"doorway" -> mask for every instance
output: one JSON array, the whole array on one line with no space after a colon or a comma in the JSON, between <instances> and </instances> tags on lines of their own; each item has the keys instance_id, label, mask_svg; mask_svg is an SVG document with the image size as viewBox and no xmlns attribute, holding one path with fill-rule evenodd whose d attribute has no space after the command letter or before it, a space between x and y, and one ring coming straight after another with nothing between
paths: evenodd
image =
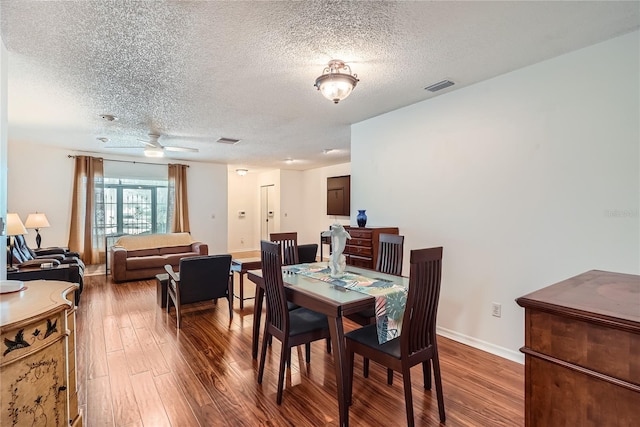
<instances>
[{"instance_id":1,"label":"doorway","mask_svg":"<svg viewBox=\"0 0 640 427\"><path fill-rule=\"evenodd\" d=\"M260 187L260 198L261 236L261 240L269 240L270 233L275 232L275 215L274 211L275 199L275 185L268 185Z\"/></svg>"}]
</instances>

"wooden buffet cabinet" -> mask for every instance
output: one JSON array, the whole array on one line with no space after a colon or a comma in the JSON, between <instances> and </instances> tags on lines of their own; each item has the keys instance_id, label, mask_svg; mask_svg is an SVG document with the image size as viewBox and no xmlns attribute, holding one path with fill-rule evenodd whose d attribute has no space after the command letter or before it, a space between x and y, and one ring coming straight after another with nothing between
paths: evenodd
<instances>
[{"instance_id":1,"label":"wooden buffet cabinet","mask_svg":"<svg viewBox=\"0 0 640 427\"><path fill-rule=\"evenodd\" d=\"M525 423L526 427L543 426L631 426L640 424L640 276L593 270L516 299L517 303L525 309L525 345L521 350L525 355Z\"/></svg>"},{"instance_id":2,"label":"wooden buffet cabinet","mask_svg":"<svg viewBox=\"0 0 640 427\"><path fill-rule=\"evenodd\" d=\"M346 246L344 252L347 265L351 265L371 269L375 269L377 262L379 243L379 234L399 234L398 227L364 227L344 226L345 230L349 232L351 239L347 240Z\"/></svg>"},{"instance_id":3,"label":"wooden buffet cabinet","mask_svg":"<svg viewBox=\"0 0 640 427\"><path fill-rule=\"evenodd\" d=\"M72 302L78 285L70 282L37 280L25 282L24 290L0 295L0 336L3 344L0 362L0 426L82 426L82 418L78 408L75 357L75 308Z\"/></svg>"}]
</instances>

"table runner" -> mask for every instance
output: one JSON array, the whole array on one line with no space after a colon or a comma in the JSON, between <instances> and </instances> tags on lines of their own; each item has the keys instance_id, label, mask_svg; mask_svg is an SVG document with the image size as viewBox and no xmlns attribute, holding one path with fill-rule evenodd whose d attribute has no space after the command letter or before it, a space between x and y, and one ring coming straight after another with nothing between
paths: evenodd
<instances>
[{"instance_id":1,"label":"table runner","mask_svg":"<svg viewBox=\"0 0 640 427\"><path fill-rule=\"evenodd\" d=\"M401 332L403 315L407 297L407 288L402 285L391 282L381 278L373 278L349 272L345 272L343 277L338 279L330 277L330 268L324 264L313 263L284 267L289 271L326 282L336 286L343 287L375 297L375 309L378 340L380 344L384 343L399 336Z\"/></svg>"}]
</instances>

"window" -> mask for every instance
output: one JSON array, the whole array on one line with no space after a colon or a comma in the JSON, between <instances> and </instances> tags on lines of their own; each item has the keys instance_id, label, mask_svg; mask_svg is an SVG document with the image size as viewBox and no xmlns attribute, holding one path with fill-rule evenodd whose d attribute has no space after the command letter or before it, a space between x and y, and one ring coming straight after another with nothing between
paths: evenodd
<instances>
[{"instance_id":1,"label":"window","mask_svg":"<svg viewBox=\"0 0 640 427\"><path fill-rule=\"evenodd\" d=\"M166 233L168 220L168 189L166 180L122 179L105 177L104 187L105 215L105 235L114 236L125 234L139 234Z\"/></svg>"}]
</instances>

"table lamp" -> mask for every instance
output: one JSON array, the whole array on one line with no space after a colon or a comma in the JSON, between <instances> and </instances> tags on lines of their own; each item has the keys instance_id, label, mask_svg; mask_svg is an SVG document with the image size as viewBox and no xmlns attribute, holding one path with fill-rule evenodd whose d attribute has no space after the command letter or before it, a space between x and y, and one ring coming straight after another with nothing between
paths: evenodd
<instances>
[{"instance_id":1,"label":"table lamp","mask_svg":"<svg viewBox=\"0 0 640 427\"><path fill-rule=\"evenodd\" d=\"M40 249L41 247L41 237L39 233L39 228L45 228L50 227L50 225L45 214L36 212L29 214L26 220L25 224L26 228L35 229L36 233L36 240L37 248Z\"/></svg>"},{"instance_id":2,"label":"table lamp","mask_svg":"<svg viewBox=\"0 0 640 427\"><path fill-rule=\"evenodd\" d=\"M14 236L19 235L23 235L28 233L18 214L16 213L7 213L7 222L6 233L10 240L10 251L9 258L10 262L9 271L13 271L14 269L12 264L13 256L14 240Z\"/></svg>"}]
</instances>

